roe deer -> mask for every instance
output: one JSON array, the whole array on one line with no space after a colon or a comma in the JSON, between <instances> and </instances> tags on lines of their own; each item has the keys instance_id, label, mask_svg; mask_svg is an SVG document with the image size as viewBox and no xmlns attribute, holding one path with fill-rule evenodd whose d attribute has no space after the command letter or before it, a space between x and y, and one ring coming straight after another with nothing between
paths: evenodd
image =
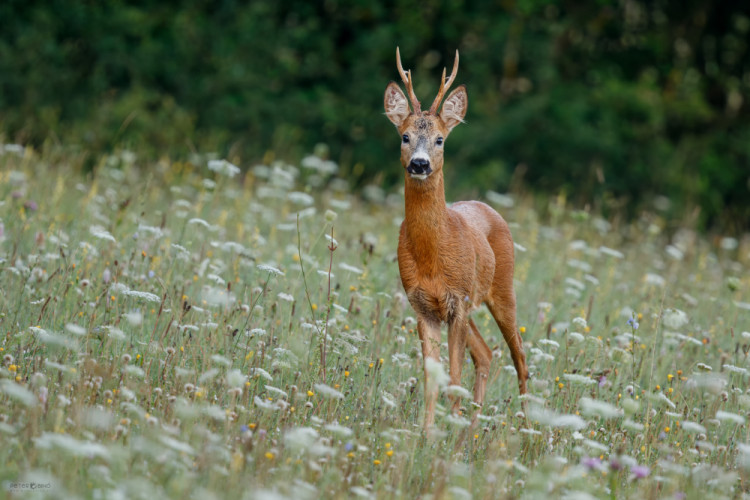
<instances>
[{"instance_id":1,"label":"roe deer","mask_svg":"<svg viewBox=\"0 0 750 500\"><path fill-rule=\"evenodd\" d=\"M520 393L525 395L528 372L521 338L516 329L516 302L513 284L514 260L514 245L508 225L498 213L486 204L476 201L457 202L448 208L445 201L443 167L443 144L452 129L463 120L467 110L467 93L463 84L452 91L439 111L444 96L456 77L459 59L457 50L452 73L448 79L444 68L438 94L429 110L422 112L414 91L411 71L404 72L397 47L397 67L407 90L412 108L411 112L406 97L396 82L391 82L386 88L384 102L387 117L396 126L401 137L401 162L405 171L405 219L401 225L398 248L398 262L401 280L409 301L416 313L418 331L425 363L425 393L426 407L424 425L427 432L433 426L437 389L429 380L427 358L439 361L442 322L447 323L451 385L460 385L465 350L468 345L475 368L474 399L479 406L483 403L492 354L469 314L484 302L497 323L509 347L517 374ZM453 412L457 411L459 400L453 399Z\"/></svg>"}]
</instances>

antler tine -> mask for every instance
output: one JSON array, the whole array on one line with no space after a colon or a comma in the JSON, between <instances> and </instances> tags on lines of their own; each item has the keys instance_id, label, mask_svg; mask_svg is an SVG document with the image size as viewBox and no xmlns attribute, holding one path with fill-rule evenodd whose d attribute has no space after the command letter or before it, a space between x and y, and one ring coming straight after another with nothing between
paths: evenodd
<instances>
[{"instance_id":1,"label":"antler tine","mask_svg":"<svg viewBox=\"0 0 750 500\"><path fill-rule=\"evenodd\" d=\"M420 103L416 97L413 88L413 84L411 76L411 69L405 72L402 66L400 55L399 47L397 47L397 66L401 77L406 87L413 110L413 113L417 114L421 114L421 107Z\"/></svg>"},{"instance_id":2,"label":"antler tine","mask_svg":"<svg viewBox=\"0 0 750 500\"><path fill-rule=\"evenodd\" d=\"M437 95L430 109L430 114L437 114L439 108L442 100L444 98L445 94L456 78L459 62L459 53L457 49L456 51L453 68L450 77L446 80L446 69L444 68L442 75L440 87Z\"/></svg>"}]
</instances>

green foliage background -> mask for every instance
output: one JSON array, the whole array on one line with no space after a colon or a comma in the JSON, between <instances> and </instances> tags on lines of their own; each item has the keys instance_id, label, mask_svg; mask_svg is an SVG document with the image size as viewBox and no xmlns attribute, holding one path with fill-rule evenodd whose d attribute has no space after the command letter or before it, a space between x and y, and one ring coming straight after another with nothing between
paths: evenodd
<instances>
[{"instance_id":1,"label":"green foliage background","mask_svg":"<svg viewBox=\"0 0 750 500\"><path fill-rule=\"evenodd\" d=\"M447 183L455 192L516 189L569 197L577 204L634 215L663 196L670 200L670 215L692 213L696 223L735 231L750 228L750 114L747 103L750 85L750 5L744 2L603 0L591 1L531 0L487 2L435 1L284 1L268 0L207 2L6 0L0 4L0 130L10 142L80 148L95 163L98 153L124 147L175 158L212 150L244 164L282 157L293 162L323 141L353 183L397 183L402 175L397 160L398 138L382 113L382 94L388 81L396 79L395 46L400 45L405 65L414 69L417 95L429 103L436 91L442 66L451 66L454 49L461 50L459 81L468 84L470 107L466 125L456 129L448 145Z\"/></svg>"}]
</instances>

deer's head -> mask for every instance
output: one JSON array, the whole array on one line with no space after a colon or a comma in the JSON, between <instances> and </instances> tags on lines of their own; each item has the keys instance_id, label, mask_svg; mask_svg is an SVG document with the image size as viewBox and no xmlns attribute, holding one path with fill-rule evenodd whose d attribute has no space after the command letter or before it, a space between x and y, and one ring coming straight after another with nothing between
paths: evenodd
<instances>
[{"instance_id":1,"label":"deer's head","mask_svg":"<svg viewBox=\"0 0 750 500\"><path fill-rule=\"evenodd\" d=\"M407 173L411 178L423 181L432 174L441 170L443 165L443 144L450 132L457 124L462 122L467 110L468 100L465 87L461 85L451 92L445 100L441 109L440 104L457 74L459 59L457 50L451 75L446 80L446 71L443 72L439 91L429 110L423 112L414 93L411 71L404 71L401 63L400 54L397 47L397 64L399 72L409 95L409 101L396 82L390 82L385 91L384 104L386 115L397 128L401 138L401 162Z\"/></svg>"}]
</instances>

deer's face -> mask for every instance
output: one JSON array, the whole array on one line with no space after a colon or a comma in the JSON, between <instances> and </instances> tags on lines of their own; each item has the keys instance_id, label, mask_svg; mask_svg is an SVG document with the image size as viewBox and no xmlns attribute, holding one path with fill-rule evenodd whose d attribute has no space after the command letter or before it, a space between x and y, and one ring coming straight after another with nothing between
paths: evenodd
<instances>
[{"instance_id":1,"label":"deer's face","mask_svg":"<svg viewBox=\"0 0 750 500\"><path fill-rule=\"evenodd\" d=\"M398 129L401 136L401 162L408 175L419 180L423 180L433 173L441 170L443 163L443 147L445 139L450 131L440 117L427 114L415 115L411 113Z\"/></svg>"},{"instance_id":2,"label":"deer's face","mask_svg":"<svg viewBox=\"0 0 750 500\"><path fill-rule=\"evenodd\" d=\"M433 174L441 171L443 164L443 149L445 140L451 131L457 124L462 122L467 110L468 99L465 87L462 85L451 92L442 104L442 109L438 110L446 91L456 76L458 64L458 52L450 78L446 80L444 71L439 92L429 111L422 112L418 101L414 95L410 72L404 72L400 60L400 56L397 49L398 68L409 92L409 102L397 83L391 82L386 88L384 102L386 116L397 127L401 141L401 162L408 176L419 181L424 181ZM408 107L411 100L412 110Z\"/></svg>"}]
</instances>

